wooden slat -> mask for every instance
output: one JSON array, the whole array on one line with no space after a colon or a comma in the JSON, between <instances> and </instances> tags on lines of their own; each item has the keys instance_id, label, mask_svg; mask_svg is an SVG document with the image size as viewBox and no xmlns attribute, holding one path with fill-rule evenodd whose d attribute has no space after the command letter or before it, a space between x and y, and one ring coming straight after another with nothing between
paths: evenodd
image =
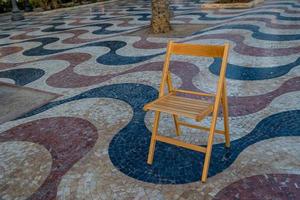
<instances>
[{"instance_id":1,"label":"wooden slat","mask_svg":"<svg viewBox=\"0 0 300 200\"><path fill-rule=\"evenodd\" d=\"M170 96L166 99L171 101L174 100L179 102L183 102L194 105L205 105L205 107L209 105L211 105L213 104L207 101L196 99L194 99L183 97L173 95L171 96Z\"/></svg>"},{"instance_id":2,"label":"wooden slat","mask_svg":"<svg viewBox=\"0 0 300 200\"><path fill-rule=\"evenodd\" d=\"M189 118L196 119L197 115L192 113L183 111L176 109L169 108L156 106L154 106L156 105L152 106L150 110L154 110L167 113L172 114L178 115L180 116L184 116Z\"/></svg>"},{"instance_id":3,"label":"wooden slat","mask_svg":"<svg viewBox=\"0 0 300 200\"><path fill-rule=\"evenodd\" d=\"M160 103L161 102L166 103L172 105L176 105L176 107L181 106L194 109L205 109L211 105L210 103L202 101L190 101L190 99L178 99L174 97L168 97L170 98L166 98L163 100L156 103Z\"/></svg>"},{"instance_id":4,"label":"wooden slat","mask_svg":"<svg viewBox=\"0 0 300 200\"><path fill-rule=\"evenodd\" d=\"M202 104L196 105L186 104L183 102L166 101L162 101L157 103L158 105L162 105L166 106L175 107L176 109L189 110L192 112L194 112L198 113L204 110L206 110L213 106L211 105L200 105Z\"/></svg>"},{"instance_id":5,"label":"wooden slat","mask_svg":"<svg viewBox=\"0 0 300 200\"><path fill-rule=\"evenodd\" d=\"M180 115L194 119L198 121L202 119L206 116L210 114L212 112L213 108L212 104L202 100L193 99L182 97L176 96L175 94L171 93L158 99L144 106L145 111L146 110L154 110L171 114L175 114L180 116Z\"/></svg>"},{"instance_id":6,"label":"wooden slat","mask_svg":"<svg viewBox=\"0 0 300 200\"><path fill-rule=\"evenodd\" d=\"M185 111L191 113L197 114L203 110L204 110L204 108L200 108L193 106L195 107L188 105L183 105L177 104L173 102L166 101L162 101L158 103L157 102L156 106L160 106L165 107L172 109Z\"/></svg>"},{"instance_id":7,"label":"wooden slat","mask_svg":"<svg viewBox=\"0 0 300 200\"><path fill-rule=\"evenodd\" d=\"M182 93L195 95L200 96L214 97L215 95L216 94L206 93L199 92L184 90L180 89L177 89L173 91L176 92Z\"/></svg>"},{"instance_id":8,"label":"wooden slat","mask_svg":"<svg viewBox=\"0 0 300 200\"><path fill-rule=\"evenodd\" d=\"M153 101L144 105L143 109L146 110L147 110L151 109L152 105L153 105L162 100L166 98L167 98L173 94L174 93L170 93Z\"/></svg>"},{"instance_id":9,"label":"wooden slat","mask_svg":"<svg viewBox=\"0 0 300 200\"><path fill-rule=\"evenodd\" d=\"M187 123L182 121L178 121L179 126L180 125L189 127L199 129L206 131L210 131L210 128L208 127L201 126ZM215 133L216 133L224 135L225 133L225 131L223 130L217 130L216 128Z\"/></svg>"},{"instance_id":10,"label":"wooden slat","mask_svg":"<svg viewBox=\"0 0 300 200\"><path fill-rule=\"evenodd\" d=\"M170 144L171 144L181 147L189 149L200 152L205 153L206 153L206 148L204 147L199 146L192 144L190 144L183 142L182 141L167 137L159 135L156 135L156 140Z\"/></svg>"},{"instance_id":11,"label":"wooden slat","mask_svg":"<svg viewBox=\"0 0 300 200\"><path fill-rule=\"evenodd\" d=\"M194 102L178 99L180 100L178 100L174 98L168 98L163 101L164 102L171 104L176 104L178 106L182 106L191 107L195 109L195 108L204 109L211 105L211 104L204 102L197 101L199 102Z\"/></svg>"},{"instance_id":12,"label":"wooden slat","mask_svg":"<svg viewBox=\"0 0 300 200\"><path fill-rule=\"evenodd\" d=\"M224 46L214 45L202 45L192 44L176 43L172 43L171 54L183 55L198 56L209 57L213 57L222 58L224 53Z\"/></svg>"}]
</instances>

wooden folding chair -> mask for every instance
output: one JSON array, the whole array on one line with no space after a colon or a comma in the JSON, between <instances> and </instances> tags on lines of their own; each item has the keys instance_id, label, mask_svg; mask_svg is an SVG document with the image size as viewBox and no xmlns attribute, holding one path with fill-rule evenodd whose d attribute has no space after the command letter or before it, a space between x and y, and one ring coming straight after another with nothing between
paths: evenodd
<instances>
[{"instance_id":1,"label":"wooden folding chair","mask_svg":"<svg viewBox=\"0 0 300 200\"><path fill-rule=\"evenodd\" d=\"M224 46L208 45L182 44L170 42L168 44L159 93L159 98L145 105L144 110L151 110L155 111L155 116L153 128L149 150L147 163L152 165L156 142L157 141L163 142L204 153L205 153L205 157L201 181L206 182L211 154L214 136L214 133L224 134L225 138L225 146L229 148L230 144L228 117L228 105L226 87L226 79L225 77L229 47L229 44L225 44ZM212 94L173 88L169 68L170 58L172 54L177 55L202 56L207 57L221 58L222 62L216 93ZM177 135L180 135L180 126L185 126L204 130L209 132L207 146L205 147L189 144L179 140L157 134L161 111L172 115L174 120ZM210 115L212 115L211 123L210 127L205 127L191 124L178 120L180 116L191 118L197 121L197 122ZM224 130L217 130L216 125L218 114L218 112L220 101L222 105L224 120ZM209 102L208 100L204 100L186 97L178 94L185 94L208 97L214 97L214 103ZM165 87L166 83L168 88L168 93L165 95Z\"/></svg>"}]
</instances>

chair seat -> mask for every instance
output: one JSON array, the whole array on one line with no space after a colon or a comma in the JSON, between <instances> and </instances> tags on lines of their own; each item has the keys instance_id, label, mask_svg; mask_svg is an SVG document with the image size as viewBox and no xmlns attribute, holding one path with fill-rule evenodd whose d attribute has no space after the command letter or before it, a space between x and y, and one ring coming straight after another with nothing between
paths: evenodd
<instances>
[{"instance_id":1,"label":"chair seat","mask_svg":"<svg viewBox=\"0 0 300 200\"><path fill-rule=\"evenodd\" d=\"M197 99L193 99L179 96L177 96L173 93L170 93L167 95L159 98L154 101L147 104L144 107L145 110L150 110L163 112L171 114L178 115L194 119L197 121L201 120L206 116L212 113L214 104L207 101Z\"/></svg>"}]
</instances>

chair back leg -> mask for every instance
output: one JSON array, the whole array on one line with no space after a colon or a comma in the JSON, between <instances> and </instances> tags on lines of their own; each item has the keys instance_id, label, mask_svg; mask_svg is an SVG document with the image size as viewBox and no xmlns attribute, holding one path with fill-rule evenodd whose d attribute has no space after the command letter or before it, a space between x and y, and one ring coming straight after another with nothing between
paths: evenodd
<instances>
[{"instance_id":1,"label":"chair back leg","mask_svg":"<svg viewBox=\"0 0 300 200\"><path fill-rule=\"evenodd\" d=\"M173 118L175 126L176 135L179 136L180 136L181 132L179 123L178 122L178 116L174 115L173 114Z\"/></svg>"},{"instance_id":2,"label":"chair back leg","mask_svg":"<svg viewBox=\"0 0 300 200\"><path fill-rule=\"evenodd\" d=\"M228 100L227 96L226 83L224 79L223 92L221 100L223 112L224 121L225 141L225 145L226 147L230 147L230 142L229 127L228 106Z\"/></svg>"},{"instance_id":3,"label":"chair back leg","mask_svg":"<svg viewBox=\"0 0 300 200\"><path fill-rule=\"evenodd\" d=\"M173 118L175 126L176 135L179 136L181 133L180 129L179 125L180 126L178 122L178 117L175 115L173 115ZM172 73L168 72L167 81L168 91L169 93L173 91L173 87L172 82L171 74Z\"/></svg>"}]
</instances>

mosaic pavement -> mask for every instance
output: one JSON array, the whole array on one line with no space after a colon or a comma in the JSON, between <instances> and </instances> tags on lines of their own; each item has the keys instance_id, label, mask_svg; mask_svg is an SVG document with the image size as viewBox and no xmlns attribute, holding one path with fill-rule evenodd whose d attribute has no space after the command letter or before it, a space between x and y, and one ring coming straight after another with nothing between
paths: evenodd
<instances>
[{"instance_id":1,"label":"mosaic pavement","mask_svg":"<svg viewBox=\"0 0 300 200\"><path fill-rule=\"evenodd\" d=\"M150 15L150 1L135 0L97 4L69 10L29 16L22 22L11 23L4 18L0 22L0 81L60 95L56 99L17 118L0 125L0 199L134 199L229 199L300 199L300 67L300 0L268 0L254 8L243 10L199 10L201 1L174 0L171 5L174 15L171 23L179 25L206 25L205 28L184 37L165 38L148 36L139 31L149 24ZM146 165L146 159L154 113L145 113L142 109L143 105L157 97L166 44L169 39L180 42L220 44L228 41L231 45L229 64L227 72L232 146L229 150L224 148L224 138L217 136L214 143L208 181L204 184L200 182L203 159L202 154L164 144L158 143L153 166ZM217 85L220 59L211 59L176 56L172 59L172 75L176 86L200 91L213 92ZM183 134L179 136L182 140L200 145L206 144L206 135L183 127ZM159 130L161 134L175 137L173 124L169 116L163 115ZM207 118L202 124L210 123Z\"/></svg>"}]
</instances>

